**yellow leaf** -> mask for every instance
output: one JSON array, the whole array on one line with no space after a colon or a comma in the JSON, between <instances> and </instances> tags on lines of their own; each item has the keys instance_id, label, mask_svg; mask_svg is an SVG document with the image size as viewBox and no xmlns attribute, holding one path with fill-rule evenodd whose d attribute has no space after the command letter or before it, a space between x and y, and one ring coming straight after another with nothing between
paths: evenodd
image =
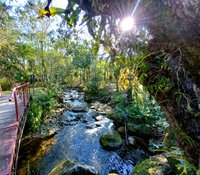
<instances>
[{"instance_id":1,"label":"yellow leaf","mask_svg":"<svg viewBox=\"0 0 200 175\"><path fill-rule=\"evenodd\" d=\"M110 53L110 50L108 46L106 46L105 49L106 53L110 54L108 53Z\"/></svg>"},{"instance_id":2,"label":"yellow leaf","mask_svg":"<svg viewBox=\"0 0 200 175\"><path fill-rule=\"evenodd\" d=\"M40 9L39 12L39 18L44 18L45 15L49 13L49 12L44 9Z\"/></svg>"},{"instance_id":3,"label":"yellow leaf","mask_svg":"<svg viewBox=\"0 0 200 175\"><path fill-rule=\"evenodd\" d=\"M129 88L130 84L129 85L129 80L126 79L124 83L124 89L127 90Z\"/></svg>"},{"instance_id":4,"label":"yellow leaf","mask_svg":"<svg viewBox=\"0 0 200 175\"><path fill-rule=\"evenodd\" d=\"M50 16L54 16L58 14L58 15L65 12L65 10L61 8L49 8L49 11L44 9L40 9L39 12L39 18L44 18L45 14L47 16L48 14L48 18Z\"/></svg>"}]
</instances>

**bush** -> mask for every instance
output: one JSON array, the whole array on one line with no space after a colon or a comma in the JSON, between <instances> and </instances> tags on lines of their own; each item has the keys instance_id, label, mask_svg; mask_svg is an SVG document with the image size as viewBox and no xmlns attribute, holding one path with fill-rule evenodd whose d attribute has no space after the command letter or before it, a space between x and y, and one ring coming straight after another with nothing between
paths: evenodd
<instances>
[{"instance_id":1,"label":"bush","mask_svg":"<svg viewBox=\"0 0 200 175\"><path fill-rule=\"evenodd\" d=\"M137 91L137 94L133 97L135 97L130 103L127 101L127 97L126 93L122 92L118 92L115 94L114 101L116 105L115 108L116 113L120 114L123 119L128 122L132 122L139 126L143 126L145 125L149 127L158 127L162 130L161 131L167 127L168 126L165 120L164 112L162 112L160 107L156 102L147 92L143 91Z\"/></svg>"},{"instance_id":2,"label":"bush","mask_svg":"<svg viewBox=\"0 0 200 175\"><path fill-rule=\"evenodd\" d=\"M36 131L39 127L41 123L42 116L43 110L42 112L42 107L37 102L31 101L30 104L28 115L27 114L26 130L29 130Z\"/></svg>"},{"instance_id":3,"label":"bush","mask_svg":"<svg viewBox=\"0 0 200 175\"><path fill-rule=\"evenodd\" d=\"M188 162L185 157L184 152L184 151L180 149L182 148L176 147L172 147L164 149L164 151L168 161L170 164L173 170L174 171L178 174L183 175L195 175L196 169L196 167L195 167Z\"/></svg>"},{"instance_id":4,"label":"bush","mask_svg":"<svg viewBox=\"0 0 200 175\"><path fill-rule=\"evenodd\" d=\"M86 86L86 92L90 95L96 95L100 92L99 91L101 84L101 78L97 75L91 78L91 79Z\"/></svg>"},{"instance_id":5,"label":"bush","mask_svg":"<svg viewBox=\"0 0 200 175\"><path fill-rule=\"evenodd\" d=\"M56 102L55 102L54 98L55 94L53 93L47 93L49 94L45 94L42 96L38 97L37 101L39 105L40 105L43 110L42 116L46 116L51 110L54 106Z\"/></svg>"},{"instance_id":6,"label":"bush","mask_svg":"<svg viewBox=\"0 0 200 175\"><path fill-rule=\"evenodd\" d=\"M0 80L0 84L2 88L3 91L10 90L11 90L11 86L7 79L5 78L1 79Z\"/></svg>"},{"instance_id":7,"label":"bush","mask_svg":"<svg viewBox=\"0 0 200 175\"><path fill-rule=\"evenodd\" d=\"M56 95L53 93L47 93L49 94L44 94L41 96L40 96L35 100L30 102L29 112L27 116L26 130L30 130L35 131L39 128L42 122L42 118L46 116L51 110L54 107L55 103L55 99L53 97Z\"/></svg>"}]
</instances>

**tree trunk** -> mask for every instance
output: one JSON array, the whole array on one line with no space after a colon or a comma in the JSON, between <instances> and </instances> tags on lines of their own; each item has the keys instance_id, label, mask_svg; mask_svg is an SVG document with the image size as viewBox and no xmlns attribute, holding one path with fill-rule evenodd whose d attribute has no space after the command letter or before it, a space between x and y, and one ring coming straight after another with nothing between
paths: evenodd
<instances>
[{"instance_id":1,"label":"tree trunk","mask_svg":"<svg viewBox=\"0 0 200 175\"><path fill-rule=\"evenodd\" d=\"M169 121L175 132L179 145L184 149L185 153L188 158L190 162L197 166L199 158L200 150L200 113L198 103L198 95L195 91L193 82L186 74L185 70L181 61L181 57L180 52L170 55L166 53L152 56L146 59L146 61L149 66L149 71L145 74L147 78L145 79L144 84L155 98L166 113ZM162 59L163 63L168 60L169 67L167 68L163 66L160 62ZM157 61L156 62L155 56L161 59Z\"/></svg>"}]
</instances>

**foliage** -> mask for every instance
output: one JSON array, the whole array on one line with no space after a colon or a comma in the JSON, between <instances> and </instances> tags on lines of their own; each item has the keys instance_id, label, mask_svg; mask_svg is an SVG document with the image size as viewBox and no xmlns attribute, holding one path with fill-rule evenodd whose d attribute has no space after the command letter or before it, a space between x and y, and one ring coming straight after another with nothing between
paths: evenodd
<instances>
[{"instance_id":1,"label":"foliage","mask_svg":"<svg viewBox=\"0 0 200 175\"><path fill-rule=\"evenodd\" d=\"M136 165L134 170L132 174L133 175L149 175L151 174L147 171L151 168L157 166L157 163L153 161L149 160L151 159L147 159L145 160L137 165Z\"/></svg>"},{"instance_id":2,"label":"foliage","mask_svg":"<svg viewBox=\"0 0 200 175\"><path fill-rule=\"evenodd\" d=\"M100 87L101 79L97 74L96 76L92 77L90 81L87 83L86 88L86 92L90 95L97 95L99 92Z\"/></svg>"},{"instance_id":3,"label":"foliage","mask_svg":"<svg viewBox=\"0 0 200 175\"><path fill-rule=\"evenodd\" d=\"M28 115L27 114L26 130L29 130L36 131L40 125L42 120L42 112L43 114L42 107L37 102L31 101L30 104Z\"/></svg>"},{"instance_id":4,"label":"foliage","mask_svg":"<svg viewBox=\"0 0 200 175\"><path fill-rule=\"evenodd\" d=\"M146 175L152 175L157 172L159 172L163 174L171 172L176 172L176 174L181 175L195 175L196 168L191 165L184 157L183 152L177 147L172 147L168 150L165 150L165 154L161 155L154 156L147 159L137 165L136 165L135 169L132 174L133 175L139 175L137 174Z\"/></svg>"},{"instance_id":5,"label":"foliage","mask_svg":"<svg viewBox=\"0 0 200 175\"><path fill-rule=\"evenodd\" d=\"M47 94L46 94L42 96L38 97L37 102L41 107L43 110L42 117L43 115L43 117L47 115L54 106L55 105L55 101L53 97L56 95L53 93L49 93Z\"/></svg>"},{"instance_id":6,"label":"foliage","mask_svg":"<svg viewBox=\"0 0 200 175\"><path fill-rule=\"evenodd\" d=\"M181 148L177 147L171 147L167 149L164 149L164 151L168 161L174 170L174 171L180 175L194 175L196 170L196 168L187 161L184 155L183 149L182 151Z\"/></svg>"},{"instance_id":7,"label":"foliage","mask_svg":"<svg viewBox=\"0 0 200 175\"><path fill-rule=\"evenodd\" d=\"M103 80L102 77L101 70L102 72L100 65L101 65L99 62L99 64L96 62L95 61L96 65L93 65L92 70L91 77L87 83L85 87L85 89L88 94L94 96L92 95L96 95L98 94L100 89L101 89L102 81Z\"/></svg>"},{"instance_id":8,"label":"foliage","mask_svg":"<svg viewBox=\"0 0 200 175\"><path fill-rule=\"evenodd\" d=\"M42 120L50 111L54 106L55 105L55 101L53 97L56 95L54 93L50 93L48 94L43 94L39 96L35 99L33 99L30 103L29 111L27 117L26 130L32 131L36 131L40 126L42 122Z\"/></svg>"},{"instance_id":9,"label":"foliage","mask_svg":"<svg viewBox=\"0 0 200 175\"><path fill-rule=\"evenodd\" d=\"M7 80L6 78L2 78L4 79L0 79L0 84L2 88L3 91L10 90L11 90L11 88L10 84Z\"/></svg>"},{"instance_id":10,"label":"foliage","mask_svg":"<svg viewBox=\"0 0 200 175\"><path fill-rule=\"evenodd\" d=\"M164 124L164 113L163 113L158 105L154 99L146 92L141 88L137 89L133 89L138 92L137 93L135 92L134 91L135 97L131 103L128 103L127 99L127 95L123 92L119 92L115 94L115 96L114 100L116 104L116 106L115 110L123 116L125 120L131 121L140 126L140 124L145 125L143 124L150 126L156 126L160 127L164 129L166 127ZM159 122L162 121L163 121L163 122Z\"/></svg>"}]
</instances>

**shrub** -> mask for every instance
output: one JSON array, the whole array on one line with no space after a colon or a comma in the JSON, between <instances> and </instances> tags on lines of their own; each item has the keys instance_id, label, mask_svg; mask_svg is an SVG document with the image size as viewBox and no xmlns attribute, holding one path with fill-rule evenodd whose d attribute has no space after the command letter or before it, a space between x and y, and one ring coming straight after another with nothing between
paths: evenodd
<instances>
[{"instance_id":1,"label":"shrub","mask_svg":"<svg viewBox=\"0 0 200 175\"><path fill-rule=\"evenodd\" d=\"M86 88L86 92L91 95L97 95L99 91L101 84L101 77L97 75L95 75L95 76L91 78L91 80L87 83Z\"/></svg>"},{"instance_id":2,"label":"shrub","mask_svg":"<svg viewBox=\"0 0 200 175\"><path fill-rule=\"evenodd\" d=\"M53 93L50 93L46 94L41 95L43 96L38 96L35 100L30 102L29 112L28 113L27 117L26 130L30 130L35 131L39 128L42 122L42 118L48 114L54 106L55 104L55 99L53 97L56 95Z\"/></svg>"},{"instance_id":3,"label":"shrub","mask_svg":"<svg viewBox=\"0 0 200 175\"><path fill-rule=\"evenodd\" d=\"M30 104L28 115L27 114L26 130L29 130L36 131L39 127L41 123L42 115L42 107L37 102L31 101Z\"/></svg>"},{"instance_id":4,"label":"shrub","mask_svg":"<svg viewBox=\"0 0 200 175\"><path fill-rule=\"evenodd\" d=\"M43 116L47 115L54 106L56 102L55 102L54 98L55 94L53 93L47 93L49 94L45 94L42 96L38 97L37 101L38 103L41 107L43 111L42 116Z\"/></svg>"},{"instance_id":5,"label":"shrub","mask_svg":"<svg viewBox=\"0 0 200 175\"><path fill-rule=\"evenodd\" d=\"M10 90L11 90L11 86L7 79L5 78L1 79L0 80L0 84L2 88L3 91Z\"/></svg>"},{"instance_id":6,"label":"shrub","mask_svg":"<svg viewBox=\"0 0 200 175\"><path fill-rule=\"evenodd\" d=\"M162 130L161 131L165 129L168 125L165 121L164 112L162 112L160 107L156 102L147 92L143 91L137 91L137 93L134 97L130 104L127 100L127 96L126 93L122 92L118 92L115 94L114 101L116 105L115 108L116 113L120 114L122 118L126 121L135 123L138 127L142 125L142 126L147 125L149 128L149 126L158 127Z\"/></svg>"}]
</instances>

